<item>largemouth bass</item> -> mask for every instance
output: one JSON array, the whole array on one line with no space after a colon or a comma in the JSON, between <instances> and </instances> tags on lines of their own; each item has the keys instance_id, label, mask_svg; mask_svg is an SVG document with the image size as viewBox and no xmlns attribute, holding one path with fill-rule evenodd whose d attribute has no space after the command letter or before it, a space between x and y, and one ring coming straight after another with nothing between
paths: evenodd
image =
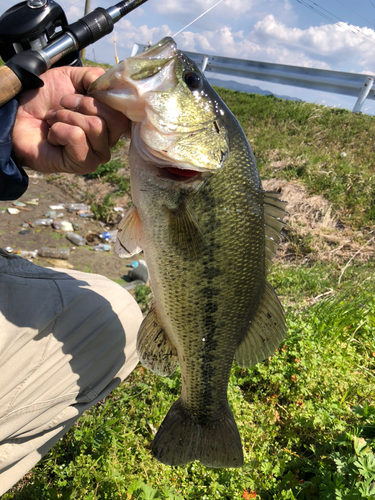
<instances>
[{"instance_id":1,"label":"largemouth bass","mask_svg":"<svg viewBox=\"0 0 375 500\"><path fill-rule=\"evenodd\" d=\"M263 191L252 150L238 122L192 61L178 50L173 38L165 38L141 54L125 60L100 77L88 90L92 96L126 115L132 122L132 138L129 156L133 206L120 224L117 248L121 255L130 256L143 250L148 267L154 299L152 308L140 327L137 348L142 364L161 376L171 375L179 362L182 380L181 396L172 406L156 434L152 446L153 455L164 464L181 465L196 460L209 467L239 467L244 463L241 439L227 399L227 389L233 358L241 366L251 366L270 356L284 338L286 329L282 306L266 278L283 224L285 202L281 201L278 194Z\"/></svg>"}]
</instances>

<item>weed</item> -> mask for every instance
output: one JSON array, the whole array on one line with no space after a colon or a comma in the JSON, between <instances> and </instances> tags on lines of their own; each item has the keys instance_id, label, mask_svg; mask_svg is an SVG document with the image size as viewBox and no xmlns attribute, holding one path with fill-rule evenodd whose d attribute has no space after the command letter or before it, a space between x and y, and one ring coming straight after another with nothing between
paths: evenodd
<instances>
[{"instance_id":1,"label":"weed","mask_svg":"<svg viewBox=\"0 0 375 500\"><path fill-rule=\"evenodd\" d=\"M89 179L96 179L100 178L104 182L110 183L117 188L113 194L116 196L122 196L130 191L130 182L129 177L122 174L118 174L118 171L126 166L126 162L120 158L116 158L117 154L115 153L120 149L124 147L124 141L120 141L112 151L112 159L107 163L99 166L94 172L88 174L87 173L85 177Z\"/></svg>"},{"instance_id":2,"label":"weed","mask_svg":"<svg viewBox=\"0 0 375 500\"><path fill-rule=\"evenodd\" d=\"M107 194L101 202L95 202L91 203L91 207L90 207L95 219L103 221L109 223L113 221L117 216L114 210L115 204L112 198L112 194Z\"/></svg>"},{"instance_id":3,"label":"weed","mask_svg":"<svg viewBox=\"0 0 375 500\"><path fill-rule=\"evenodd\" d=\"M142 312L146 313L149 311L152 298L151 292L151 288L149 286L141 285L137 285L135 289L135 298L138 304L140 305Z\"/></svg>"},{"instance_id":4,"label":"weed","mask_svg":"<svg viewBox=\"0 0 375 500\"><path fill-rule=\"evenodd\" d=\"M121 168L123 167L123 162L120 160L110 160L108 163L100 165L99 166L94 172L89 173L85 175L85 177L90 179L99 178L104 178L108 175L112 174L116 172Z\"/></svg>"}]
</instances>

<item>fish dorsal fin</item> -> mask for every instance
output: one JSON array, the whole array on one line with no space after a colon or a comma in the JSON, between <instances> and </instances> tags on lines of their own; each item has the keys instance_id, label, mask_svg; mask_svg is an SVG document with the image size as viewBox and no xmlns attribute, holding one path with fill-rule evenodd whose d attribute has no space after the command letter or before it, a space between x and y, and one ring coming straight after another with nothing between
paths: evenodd
<instances>
[{"instance_id":1,"label":"fish dorsal fin","mask_svg":"<svg viewBox=\"0 0 375 500\"><path fill-rule=\"evenodd\" d=\"M148 314L142 322L137 338L137 352L142 365L161 376L168 376L172 375L176 368L178 363L177 352L175 348L169 340L163 328L160 323L154 308L151 308Z\"/></svg>"},{"instance_id":2,"label":"fish dorsal fin","mask_svg":"<svg viewBox=\"0 0 375 500\"><path fill-rule=\"evenodd\" d=\"M268 274L272 264L272 260L277 251L279 245L278 243L281 231L285 224L283 220L286 214L285 207L287 203L279 198L280 194L276 192L264 192L264 213L265 235L265 269L266 275Z\"/></svg>"},{"instance_id":3,"label":"fish dorsal fin","mask_svg":"<svg viewBox=\"0 0 375 500\"><path fill-rule=\"evenodd\" d=\"M204 241L204 236L202 231L196 218L193 210L185 196L183 194L176 209L168 209L169 220L168 221L168 231L171 244L177 248L179 252L184 252L187 258L195 260L200 256Z\"/></svg>"},{"instance_id":4,"label":"fish dorsal fin","mask_svg":"<svg viewBox=\"0 0 375 500\"><path fill-rule=\"evenodd\" d=\"M244 338L237 347L235 353L235 359L238 364L243 367L247 367L252 366L262 361L271 355L281 343L286 334L286 325L283 308L272 286L265 280L265 286L262 298L254 317L250 323L249 328Z\"/></svg>"},{"instance_id":5,"label":"fish dorsal fin","mask_svg":"<svg viewBox=\"0 0 375 500\"><path fill-rule=\"evenodd\" d=\"M141 252L142 250L142 231L141 222L136 208L133 204L127 213L120 222L118 228L117 240L115 246L115 250L118 255L123 258L130 257Z\"/></svg>"}]
</instances>

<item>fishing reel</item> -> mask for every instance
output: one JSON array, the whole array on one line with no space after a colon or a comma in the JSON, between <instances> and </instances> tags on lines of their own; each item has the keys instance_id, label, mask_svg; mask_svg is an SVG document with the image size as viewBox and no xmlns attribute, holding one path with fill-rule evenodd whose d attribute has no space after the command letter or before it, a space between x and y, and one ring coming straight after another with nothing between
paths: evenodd
<instances>
[{"instance_id":1,"label":"fishing reel","mask_svg":"<svg viewBox=\"0 0 375 500\"><path fill-rule=\"evenodd\" d=\"M60 5L53 0L28 0L17 4L6 11L0 18L0 55L5 63L16 54L32 49L37 50L44 49L48 44L52 42L65 30L68 25L67 19L65 13ZM79 50L73 50L51 66L59 66L68 65L75 66L82 66Z\"/></svg>"},{"instance_id":2,"label":"fishing reel","mask_svg":"<svg viewBox=\"0 0 375 500\"><path fill-rule=\"evenodd\" d=\"M117 4L107 9L99 7L72 24L68 24L64 11L54 0L26 0L8 9L0 18L0 55L6 64L0 68L0 106L4 104L17 95L21 90L43 87L43 81L39 76L52 67L67 65L74 66L82 66L80 51L113 31L114 23L148 0L122 0Z\"/></svg>"}]
</instances>

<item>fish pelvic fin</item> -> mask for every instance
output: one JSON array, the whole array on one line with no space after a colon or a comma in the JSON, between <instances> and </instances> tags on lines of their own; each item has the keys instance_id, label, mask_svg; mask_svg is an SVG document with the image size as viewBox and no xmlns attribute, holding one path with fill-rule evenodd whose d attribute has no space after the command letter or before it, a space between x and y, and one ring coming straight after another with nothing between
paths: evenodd
<instances>
[{"instance_id":1,"label":"fish pelvic fin","mask_svg":"<svg viewBox=\"0 0 375 500\"><path fill-rule=\"evenodd\" d=\"M122 258L127 258L139 253L142 251L142 228L140 219L136 208L133 204L127 213L119 223L118 230L117 240L115 244L115 252Z\"/></svg>"},{"instance_id":2,"label":"fish pelvic fin","mask_svg":"<svg viewBox=\"0 0 375 500\"><path fill-rule=\"evenodd\" d=\"M266 281L261 301L253 319L250 322L248 331L243 339L236 348L235 355L235 359L238 365L244 367L252 366L262 361L271 355L277 348L285 337L287 328L286 325L283 308L272 286Z\"/></svg>"},{"instance_id":3,"label":"fish pelvic fin","mask_svg":"<svg viewBox=\"0 0 375 500\"><path fill-rule=\"evenodd\" d=\"M181 466L198 459L206 467L221 468L236 468L243 466L243 454L240 436L232 413L228 405L216 421L202 425L196 422L189 411L184 408L180 399L173 404L160 427L152 444L152 452L155 458L166 465Z\"/></svg>"},{"instance_id":4,"label":"fish pelvic fin","mask_svg":"<svg viewBox=\"0 0 375 500\"><path fill-rule=\"evenodd\" d=\"M272 260L277 251L279 244L280 233L285 225L283 219L287 213L285 210L286 202L280 199L280 194L276 192L263 192L264 214L265 236L265 274L268 275L272 264Z\"/></svg>"},{"instance_id":5,"label":"fish pelvic fin","mask_svg":"<svg viewBox=\"0 0 375 500\"><path fill-rule=\"evenodd\" d=\"M201 254L204 242L204 235L195 216L194 212L189 203L186 197L182 195L177 208L173 209L168 209L168 231L171 244L177 248L181 252L185 252L187 259L197 260Z\"/></svg>"},{"instance_id":6,"label":"fish pelvic fin","mask_svg":"<svg viewBox=\"0 0 375 500\"><path fill-rule=\"evenodd\" d=\"M148 314L142 322L137 338L137 352L142 365L160 376L168 376L172 375L176 368L178 363L177 351L168 338L158 319L155 309L152 307Z\"/></svg>"}]
</instances>

